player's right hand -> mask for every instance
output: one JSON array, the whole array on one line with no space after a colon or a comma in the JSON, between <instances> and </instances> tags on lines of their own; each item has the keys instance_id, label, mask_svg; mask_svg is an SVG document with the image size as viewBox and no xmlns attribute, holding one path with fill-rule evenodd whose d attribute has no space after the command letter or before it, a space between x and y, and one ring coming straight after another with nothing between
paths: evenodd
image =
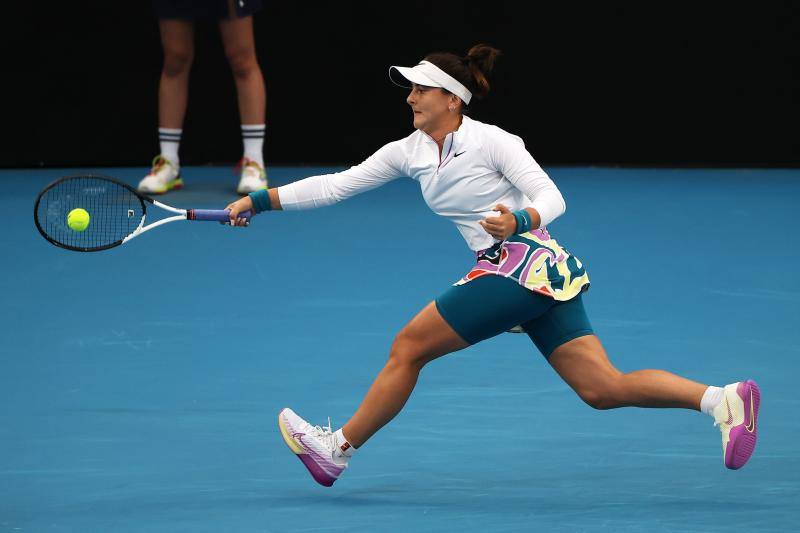
<instances>
[{"instance_id":1,"label":"player's right hand","mask_svg":"<svg viewBox=\"0 0 800 533\"><path fill-rule=\"evenodd\" d=\"M235 226L240 226L244 227L249 225L249 220L244 218L238 217L239 213L249 211L254 214L254 210L252 200L249 196L245 196L225 207L230 211L230 220L227 222L223 222L223 224Z\"/></svg>"}]
</instances>

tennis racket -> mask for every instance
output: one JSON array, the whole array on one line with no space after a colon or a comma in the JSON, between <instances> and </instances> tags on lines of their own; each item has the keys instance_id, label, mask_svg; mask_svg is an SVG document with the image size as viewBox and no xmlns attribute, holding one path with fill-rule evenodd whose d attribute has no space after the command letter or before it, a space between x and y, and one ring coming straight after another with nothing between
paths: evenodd
<instances>
[{"instance_id":1,"label":"tennis racket","mask_svg":"<svg viewBox=\"0 0 800 533\"><path fill-rule=\"evenodd\" d=\"M226 222L230 220L228 210L178 209L141 194L128 185L108 177L93 175L75 175L61 178L47 186L37 197L34 207L34 220L38 230L44 238L54 245L74 251L87 252L106 250L123 244L154 228L173 222L185 220ZM148 205L156 206L175 215L157 220L145 226ZM250 220L251 211L240 213L239 218Z\"/></svg>"}]
</instances>

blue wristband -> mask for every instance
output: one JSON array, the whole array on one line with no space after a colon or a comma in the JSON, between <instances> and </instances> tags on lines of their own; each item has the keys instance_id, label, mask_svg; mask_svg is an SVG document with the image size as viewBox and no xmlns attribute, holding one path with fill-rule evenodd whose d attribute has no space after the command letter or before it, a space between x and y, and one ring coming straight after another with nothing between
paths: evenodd
<instances>
[{"instance_id":1,"label":"blue wristband","mask_svg":"<svg viewBox=\"0 0 800 533\"><path fill-rule=\"evenodd\" d=\"M513 212L513 216L515 217L517 225L516 234L522 234L527 232L531 230L532 222L530 215L525 209L524 209Z\"/></svg>"},{"instance_id":2,"label":"blue wristband","mask_svg":"<svg viewBox=\"0 0 800 533\"><path fill-rule=\"evenodd\" d=\"M267 189L260 189L250 193L248 195L251 199L255 213L260 213L264 211L272 210L270 198L269 193Z\"/></svg>"}]
</instances>

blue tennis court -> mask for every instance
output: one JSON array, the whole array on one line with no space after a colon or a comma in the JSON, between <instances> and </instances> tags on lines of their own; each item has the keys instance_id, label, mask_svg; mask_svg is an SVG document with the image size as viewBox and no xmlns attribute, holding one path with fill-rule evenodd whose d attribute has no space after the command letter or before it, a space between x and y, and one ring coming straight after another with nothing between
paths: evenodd
<instances>
[{"instance_id":1,"label":"blue tennis court","mask_svg":"<svg viewBox=\"0 0 800 533\"><path fill-rule=\"evenodd\" d=\"M754 378L763 392L759 445L751 461L740 471L727 471L722 464L719 434L710 417L690 411L627 409L599 412L587 407L555 374L525 335L506 334L429 364L405 410L362 449L333 489L319 487L281 440L275 417L287 405L313 423L340 425L353 413L385 360L394 334L419 310L472 267L473 256L452 224L428 211L415 182L403 179L338 205L315 211L262 214L246 230L213 224L173 224L109 251L89 255L57 249L40 237L31 219L35 194L56 177L92 169L2 170L0 204L11 230L2 232L0 383L0 531L208 532L231 531L617 531L791 531L800 519L799 400L794 387L800 367L800 283L796 274L800 251L794 223L800 191L800 170L589 168L546 168L565 196L568 212L549 227L555 238L583 261L593 281L584 301L595 329L619 369L662 368L702 382L719 385ZM176 207L222 208L236 197L225 169L185 167L186 189L162 197ZM270 168L272 187L333 169ZM135 185L147 169L117 168L98 171Z\"/></svg>"}]
</instances>

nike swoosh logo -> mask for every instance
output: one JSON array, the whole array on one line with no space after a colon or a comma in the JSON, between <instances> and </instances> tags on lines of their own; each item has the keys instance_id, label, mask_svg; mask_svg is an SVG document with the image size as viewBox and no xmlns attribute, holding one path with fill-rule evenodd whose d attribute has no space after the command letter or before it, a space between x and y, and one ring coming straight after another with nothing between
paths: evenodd
<instances>
[{"instance_id":1,"label":"nike swoosh logo","mask_svg":"<svg viewBox=\"0 0 800 533\"><path fill-rule=\"evenodd\" d=\"M466 152L464 151L463 151L459 153L455 153L454 156L455 157L457 157L463 154L464 153Z\"/></svg>"},{"instance_id":2,"label":"nike swoosh logo","mask_svg":"<svg viewBox=\"0 0 800 533\"><path fill-rule=\"evenodd\" d=\"M304 442L303 438L307 434L298 432L293 434L293 438L298 441L307 454L311 455L319 459L325 459L319 455L312 447L308 445Z\"/></svg>"},{"instance_id":3,"label":"nike swoosh logo","mask_svg":"<svg viewBox=\"0 0 800 533\"><path fill-rule=\"evenodd\" d=\"M755 422L754 405L752 391L750 397L750 423L746 426L746 430L752 434L755 430Z\"/></svg>"}]
</instances>

